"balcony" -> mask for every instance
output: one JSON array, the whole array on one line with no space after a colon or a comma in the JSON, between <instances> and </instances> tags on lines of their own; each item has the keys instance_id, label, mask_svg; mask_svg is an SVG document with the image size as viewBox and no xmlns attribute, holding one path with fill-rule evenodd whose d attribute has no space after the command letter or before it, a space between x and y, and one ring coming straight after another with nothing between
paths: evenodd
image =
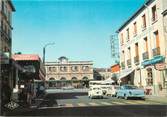
<instances>
[{"instance_id":1,"label":"balcony","mask_svg":"<svg viewBox=\"0 0 167 117\"><path fill-rule=\"evenodd\" d=\"M125 61L121 62L121 68L124 69L125 69L125 62L123 62Z\"/></svg>"},{"instance_id":2,"label":"balcony","mask_svg":"<svg viewBox=\"0 0 167 117\"><path fill-rule=\"evenodd\" d=\"M131 59L128 59L127 62L128 68L132 67L131 66Z\"/></svg>"},{"instance_id":3,"label":"balcony","mask_svg":"<svg viewBox=\"0 0 167 117\"><path fill-rule=\"evenodd\" d=\"M133 37L136 37L137 36L137 32L134 31L133 33Z\"/></svg>"},{"instance_id":4,"label":"balcony","mask_svg":"<svg viewBox=\"0 0 167 117\"><path fill-rule=\"evenodd\" d=\"M152 49L153 55L154 56L160 55L160 47L159 47Z\"/></svg>"},{"instance_id":5,"label":"balcony","mask_svg":"<svg viewBox=\"0 0 167 117\"><path fill-rule=\"evenodd\" d=\"M126 40L127 43L130 39L127 35Z\"/></svg>"},{"instance_id":6,"label":"balcony","mask_svg":"<svg viewBox=\"0 0 167 117\"><path fill-rule=\"evenodd\" d=\"M141 27L143 32L146 28L146 24L143 24Z\"/></svg>"},{"instance_id":7,"label":"balcony","mask_svg":"<svg viewBox=\"0 0 167 117\"><path fill-rule=\"evenodd\" d=\"M139 63L139 56L135 56L134 58L134 62L137 66Z\"/></svg>"},{"instance_id":8,"label":"balcony","mask_svg":"<svg viewBox=\"0 0 167 117\"><path fill-rule=\"evenodd\" d=\"M148 52L145 52L141 55L143 56L143 60L149 59L149 55Z\"/></svg>"}]
</instances>

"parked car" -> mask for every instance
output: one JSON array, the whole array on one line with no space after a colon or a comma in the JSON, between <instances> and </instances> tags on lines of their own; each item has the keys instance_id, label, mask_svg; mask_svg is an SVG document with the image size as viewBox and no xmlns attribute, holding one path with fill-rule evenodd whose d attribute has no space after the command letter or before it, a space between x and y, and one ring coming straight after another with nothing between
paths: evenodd
<instances>
[{"instance_id":1,"label":"parked car","mask_svg":"<svg viewBox=\"0 0 167 117\"><path fill-rule=\"evenodd\" d=\"M72 86L66 86L61 88L64 90L71 90L75 88Z\"/></svg>"},{"instance_id":2,"label":"parked car","mask_svg":"<svg viewBox=\"0 0 167 117\"><path fill-rule=\"evenodd\" d=\"M116 92L116 96L117 98L122 97L125 99L131 98L135 97L145 99L144 89L143 91L143 89L139 89L138 87L131 85L124 85L120 87Z\"/></svg>"},{"instance_id":3,"label":"parked car","mask_svg":"<svg viewBox=\"0 0 167 117\"><path fill-rule=\"evenodd\" d=\"M117 85L103 85L101 86L103 94L103 95L110 96L115 96L117 88L118 90L119 88L119 86Z\"/></svg>"},{"instance_id":4,"label":"parked car","mask_svg":"<svg viewBox=\"0 0 167 117\"><path fill-rule=\"evenodd\" d=\"M111 96L115 97L116 95L117 90L121 87L117 85L113 85L112 88L111 92Z\"/></svg>"},{"instance_id":5,"label":"parked car","mask_svg":"<svg viewBox=\"0 0 167 117\"><path fill-rule=\"evenodd\" d=\"M103 94L102 90L100 86L93 86L89 88L88 95L89 98L103 98Z\"/></svg>"}]
</instances>

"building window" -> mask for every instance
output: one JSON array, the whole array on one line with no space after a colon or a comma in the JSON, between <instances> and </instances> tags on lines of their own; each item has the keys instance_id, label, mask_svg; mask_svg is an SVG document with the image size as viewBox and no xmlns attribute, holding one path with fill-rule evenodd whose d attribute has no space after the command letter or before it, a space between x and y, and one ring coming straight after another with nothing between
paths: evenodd
<instances>
[{"instance_id":1,"label":"building window","mask_svg":"<svg viewBox=\"0 0 167 117\"><path fill-rule=\"evenodd\" d=\"M89 69L89 67L87 66L83 66L82 69L84 71L88 71Z\"/></svg>"},{"instance_id":2,"label":"building window","mask_svg":"<svg viewBox=\"0 0 167 117\"><path fill-rule=\"evenodd\" d=\"M135 50L136 56L139 56L138 43L136 43L135 46Z\"/></svg>"},{"instance_id":3,"label":"building window","mask_svg":"<svg viewBox=\"0 0 167 117\"><path fill-rule=\"evenodd\" d=\"M134 25L134 33L133 33L135 37L137 33L137 23L136 22L132 25Z\"/></svg>"},{"instance_id":4,"label":"building window","mask_svg":"<svg viewBox=\"0 0 167 117\"><path fill-rule=\"evenodd\" d=\"M128 42L130 37L129 32L129 28L126 30L127 34L127 40Z\"/></svg>"},{"instance_id":5,"label":"building window","mask_svg":"<svg viewBox=\"0 0 167 117\"><path fill-rule=\"evenodd\" d=\"M144 39L145 51L146 52L148 52L148 41L146 36Z\"/></svg>"},{"instance_id":6,"label":"building window","mask_svg":"<svg viewBox=\"0 0 167 117\"><path fill-rule=\"evenodd\" d=\"M73 71L78 71L78 66L72 66L71 69Z\"/></svg>"},{"instance_id":7,"label":"building window","mask_svg":"<svg viewBox=\"0 0 167 117\"><path fill-rule=\"evenodd\" d=\"M124 43L123 33L121 33L121 45L125 44Z\"/></svg>"},{"instance_id":8,"label":"building window","mask_svg":"<svg viewBox=\"0 0 167 117\"><path fill-rule=\"evenodd\" d=\"M129 46L128 51L128 59L131 59L131 48Z\"/></svg>"},{"instance_id":9,"label":"building window","mask_svg":"<svg viewBox=\"0 0 167 117\"><path fill-rule=\"evenodd\" d=\"M152 69L150 68L148 69L147 70L147 79L146 80L147 86L152 86L153 84Z\"/></svg>"},{"instance_id":10,"label":"building window","mask_svg":"<svg viewBox=\"0 0 167 117\"><path fill-rule=\"evenodd\" d=\"M155 46L156 48L160 47L160 43L159 40L160 42L159 38L159 34L157 30L155 33L154 31L155 42L154 40Z\"/></svg>"},{"instance_id":11,"label":"building window","mask_svg":"<svg viewBox=\"0 0 167 117\"><path fill-rule=\"evenodd\" d=\"M122 53L122 61L125 61L125 54L123 50Z\"/></svg>"},{"instance_id":12,"label":"building window","mask_svg":"<svg viewBox=\"0 0 167 117\"><path fill-rule=\"evenodd\" d=\"M48 71L51 72L56 72L56 67L48 67Z\"/></svg>"},{"instance_id":13,"label":"building window","mask_svg":"<svg viewBox=\"0 0 167 117\"><path fill-rule=\"evenodd\" d=\"M60 66L60 71L65 72L67 71L67 67L63 66L61 68Z\"/></svg>"},{"instance_id":14,"label":"building window","mask_svg":"<svg viewBox=\"0 0 167 117\"><path fill-rule=\"evenodd\" d=\"M152 21L154 22L157 18L157 14L156 5L152 7Z\"/></svg>"},{"instance_id":15,"label":"building window","mask_svg":"<svg viewBox=\"0 0 167 117\"><path fill-rule=\"evenodd\" d=\"M145 29L146 27L146 18L145 13L142 17L142 21L143 25L142 23L142 29Z\"/></svg>"}]
</instances>

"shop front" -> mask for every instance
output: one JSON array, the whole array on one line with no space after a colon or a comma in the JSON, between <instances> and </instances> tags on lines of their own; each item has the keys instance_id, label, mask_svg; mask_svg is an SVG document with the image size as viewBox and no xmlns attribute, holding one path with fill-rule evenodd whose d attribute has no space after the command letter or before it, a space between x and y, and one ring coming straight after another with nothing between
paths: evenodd
<instances>
[{"instance_id":1,"label":"shop front","mask_svg":"<svg viewBox=\"0 0 167 117\"><path fill-rule=\"evenodd\" d=\"M146 81L145 82L143 85L146 91L146 94L155 95L165 95L167 86L165 85L167 84L166 81L166 68L165 57L163 56L156 56L152 59L143 61L142 64L142 65L144 69L142 70L144 74L142 75L144 79L142 79Z\"/></svg>"},{"instance_id":2,"label":"shop front","mask_svg":"<svg viewBox=\"0 0 167 117\"><path fill-rule=\"evenodd\" d=\"M118 77L118 81L117 81L119 85L129 84L134 85L134 73L135 69L131 68L130 68L123 70L119 73Z\"/></svg>"}]
</instances>

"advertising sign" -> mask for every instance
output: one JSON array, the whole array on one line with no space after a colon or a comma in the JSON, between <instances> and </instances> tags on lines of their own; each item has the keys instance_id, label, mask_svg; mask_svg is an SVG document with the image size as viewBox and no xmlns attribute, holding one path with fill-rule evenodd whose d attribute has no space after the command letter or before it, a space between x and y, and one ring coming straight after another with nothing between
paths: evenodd
<instances>
[{"instance_id":1,"label":"advertising sign","mask_svg":"<svg viewBox=\"0 0 167 117\"><path fill-rule=\"evenodd\" d=\"M164 63L158 63L156 64L155 65L155 69L161 71L161 70L165 70L166 68L166 64Z\"/></svg>"}]
</instances>

